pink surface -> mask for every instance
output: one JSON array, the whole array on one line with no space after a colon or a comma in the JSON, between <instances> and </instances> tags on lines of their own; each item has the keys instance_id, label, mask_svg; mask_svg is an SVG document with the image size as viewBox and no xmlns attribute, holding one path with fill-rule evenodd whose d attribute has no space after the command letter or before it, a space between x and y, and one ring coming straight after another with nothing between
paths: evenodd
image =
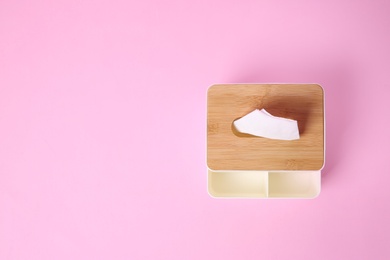
<instances>
[{"instance_id":1,"label":"pink surface","mask_svg":"<svg viewBox=\"0 0 390 260\"><path fill-rule=\"evenodd\" d=\"M390 140L389 136L390 60L390 1L384 1L52 1L20 1L2 0L0 4L0 259L318 259L390 259ZM210 198L206 189L205 141L206 121L206 90L212 83L260 82L320 83L326 90L327 149L321 196L313 200L219 200Z\"/></svg>"}]
</instances>

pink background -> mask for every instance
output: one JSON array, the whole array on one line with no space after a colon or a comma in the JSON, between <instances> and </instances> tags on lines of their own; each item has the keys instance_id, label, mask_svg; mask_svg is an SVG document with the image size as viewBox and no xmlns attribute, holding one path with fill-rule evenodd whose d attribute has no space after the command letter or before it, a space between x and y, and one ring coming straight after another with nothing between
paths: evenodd
<instances>
[{"instance_id":1,"label":"pink background","mask_svg":"<svg viewBox=\"0 0 390 260\"><path fill-rule=\"evenodd\" d=\"M0 4L0 259L320 259L390 259L390 117L389 113L390 83L390 1L278 1L68 1L24 1L2 0ZM255 82L320 83L326 92L327 146L322 192L315 200L220 200L209 197L206 188L206 90L212 83L232 83Z\"/></svg>"}]
</instances>

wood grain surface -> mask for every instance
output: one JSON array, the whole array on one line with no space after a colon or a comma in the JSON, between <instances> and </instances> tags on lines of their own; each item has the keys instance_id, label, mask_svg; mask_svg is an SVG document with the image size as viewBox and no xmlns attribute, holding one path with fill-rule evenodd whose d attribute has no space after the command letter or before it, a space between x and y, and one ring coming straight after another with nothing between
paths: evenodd
<instances>
[{"instance_id":1,"label":"wood grain surface","mask_svg":"<svg viewBox=\"0 0 390 260\"><path fill-rule=\"evenodd\" d=\"M324 163L324 100L322 88L316 84L220 84L211 86L208 91L207 110L207 159L208 167L213 170L320 170ZM275 140L238 133L233 126L233 121L244 116L255 109L262 109L266 109L271 115L297 120L300 133L300 139L291 141Z\"/></svg>"}]
</instances>

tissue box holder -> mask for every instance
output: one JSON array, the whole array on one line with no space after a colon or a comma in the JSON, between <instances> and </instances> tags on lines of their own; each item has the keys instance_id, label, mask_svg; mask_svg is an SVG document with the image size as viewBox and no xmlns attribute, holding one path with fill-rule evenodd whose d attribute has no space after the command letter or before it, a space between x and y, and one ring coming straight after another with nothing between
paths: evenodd
<instances>
[{"instance_id":1,"label":"tissue box holder","mask_svg":"<svg viewBox=\"0 0 390 260\"><path fill-rule=\"evenodd\" d=\"M321 187L321 170L324 165L325 131L324 108L324 96L322 87L317 84L218 84L210 87L207 94L207 155L208 177L208 192L213 197L232 198L236 197L259 198L313 198L319 195ZM297 120L301 139L291 141L275 140L238 133L233 126L233 121L256 109L266 109L271 115Z\"/></svg>"}]
</instances>

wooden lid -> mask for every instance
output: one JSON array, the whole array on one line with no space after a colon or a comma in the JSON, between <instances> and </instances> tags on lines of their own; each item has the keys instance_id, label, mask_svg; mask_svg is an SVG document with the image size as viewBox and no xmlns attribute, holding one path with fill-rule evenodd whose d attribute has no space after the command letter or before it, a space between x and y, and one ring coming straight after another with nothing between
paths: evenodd
<instances>
[{"instance_id":1,"label":"wooden lid","mask_svg":"<svg viewBox=\"0 0 390 260\"><path fill-rule=\"evenodd\" d=\"M212 170L320 170L324 163L324 106L323 89L318 84L222 84L211 86L208 91L207 110L207 165ZM244 116L253 110L265 108L271 115L297 120L301 139L291 141L275 140L238 133L233 128L233 121Z\"/></svg>"}]
</instances>

